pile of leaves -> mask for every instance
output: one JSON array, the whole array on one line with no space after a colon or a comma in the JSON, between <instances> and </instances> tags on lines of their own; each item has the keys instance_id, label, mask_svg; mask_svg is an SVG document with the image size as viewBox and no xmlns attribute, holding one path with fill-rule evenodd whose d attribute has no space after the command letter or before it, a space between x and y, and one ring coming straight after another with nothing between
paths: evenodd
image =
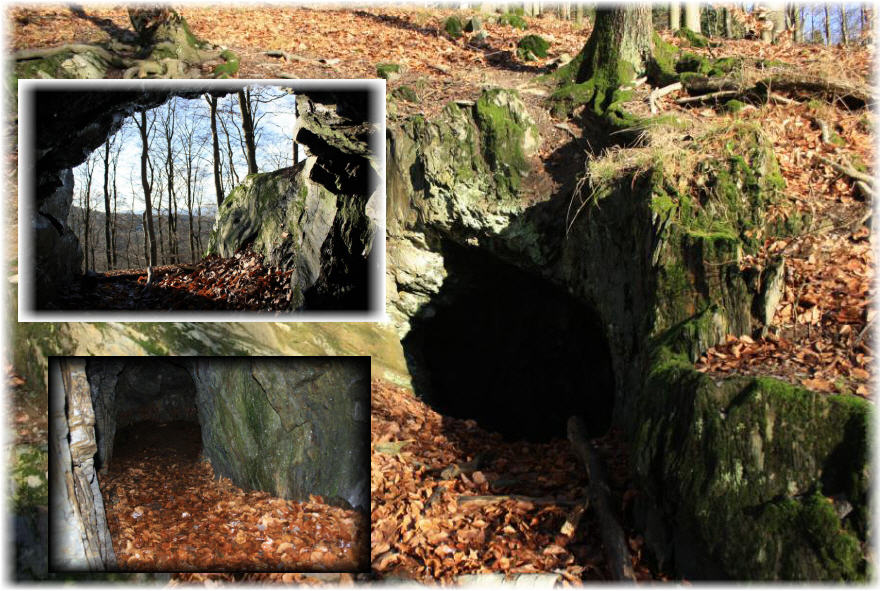
<instances>
[{"instance_id":1,"label":"pile of leaves","mask_svg":"<svg viewBox=\"0 0 882 591\"><path fill-rule=\"evenodd\" d=\"M367 535L365 517L358 512L328 505L319 497L311 496L308 502L298 502L274 497L263 491L245 491L235 486L226 478L216 478L209 461L198 459L199 431L187 432L184 423L159 424L147 422L128 432L129 446L121 444L119 438L109 473L100 479L115 553L120 570L141 571L351 571L365 568Z\"/></svg>"},{"instance_id":2,"label":"pile of leaves","mask_svg":"<svg viewBox=\"0 0 882 591\"><path fill-rule=\"evenodd\" d=\"M153 284L147 285L147 269L122 270L86 275L74 282L70 290L54 303L58 308L74 310L225 310L280 311L289 309L291 298L290 276L292 271L263 266L263 256L246 247L228 259L212 254L195 265L168 265L154 268Z\"/></svg>"},{"instance_id":3,"label":"pile of leaves","mask_svg":"<svg viewBox=\"0 0 882 591\"><path fill-rule=\"evenodd\" d=\"M593 515L588 511L575 531L564 527L569 515L583 504L586 494L585 470L564 439L546 443L506 442L500 435L483 431L474 421L454 419L437 414L409 391L380 381L372 382L371 471L371 560L373 570L382 577L399 577L426 582L441 580L449 583L460 575L483 573L555 573L570 585L585 580L604 580L609 578ZM600 448L611 468L611 484L618 493L625 486L627 470L620 444ZM640 561L641 540L635 536L630 542L635 568L641 579L651 578L648 569Z\"/></svg>"}]
</instances>

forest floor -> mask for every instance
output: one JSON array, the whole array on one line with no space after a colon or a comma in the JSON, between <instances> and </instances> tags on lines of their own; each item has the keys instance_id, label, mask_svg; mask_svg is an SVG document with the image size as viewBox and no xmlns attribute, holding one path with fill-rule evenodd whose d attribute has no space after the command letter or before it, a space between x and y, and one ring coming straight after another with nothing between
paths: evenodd
<instances>
[{"instance_id":1,"label":"forest floor","mask_svg":"<svg viewBox=\"0 0 882 591\"><path fill-rule=\"evenodd\" d=\"M784 199L768 212L768 216L807 216L811 223L800 235L786 240L768 241L759 256L744 259L743 266L759 265L772 256L785 256L785 292L775 313L774 330L764 339L732 334L728 342L709 350L696 367L722 375L734 373L773 375L816 391L869 396L873 388L869 369L873 361L869 343L875 313L869 306L874 268L871 204L856 190L853 182L820 159L848 163L872 176L874 172L876 115L870 108L850 110L844 101L806 101L797 96L792 104L766 102L732 115L710 103L675 104L676 92L661 100L661 111L706 127L735 120L757 122L772 139L786 184ZM473 45L467 35L454 40L443 32L443 20L451 14L468 15L462 11L375 6L362 9L302 8L264 6L243 8L186 6L180 9L196 35L237 52L241 58L239 78L373 78L379 63L396 63L404 67L401 77L387 84L388 93L406 85L416 90L417 103L399 99L389 121L415 113L432 116L451 100L474 100L485 86L517 88L542 132L540 181L566 189L575 179L565 179L583 154L559 149L578 133L567 121L552 121L546 103L548 89L535 82L536 75L552 71L557 62L577 54L590 34L590 27L546 15L527 19L528 31L485 21L486 39ZM86 6L81 9L49 5L30 7L22 5L8 10L11 50L46 47L73 42L102 42L131 28L122 6ZM715 47L691 50L713 58L734 56L783 62L807 75L830 81L868 83L874 58L869 48L859 44L848 47L717 39ZM527 33L542 35L551 45L547 58L527 63L516 58L516 42ZM661 33L666 40L685 48L688 41ZM824 121L833 138L823 142L820 121ZM266 51L285 51L287 59L268 57Z\"/></svg>"},{"instance_id":2,"label":"forest floor","mask_svg":"<svg viewBox=\"0 0 882 591\"><path fill-rule=\"evenodd\" d=\"M246 247L228 259L212 254L194 265L185 264L157 266L153 268L153 282L147 285L147 269L128 269L86 274L75 280L70 289L48 307L64 310L161 310L166 311L199 310L289 311L292 294L290 280L291 271L264 267L263 256Z\"/></svg>"},{"instance_id":3,"label":"forest floor","mask_svg":"<svg viewBox=\"0 0 882 591\"><path fill-rule=\"evenodd\" d=\"M372 389L372 567L382 577L450 580L462 574L491 570L556 572L566 584L608 577L596 540L559 533L573 502L584 497L584 472L564 440L540 444L508 443L469 422L440 417L406 391L376 381ZM732 115L713 103L676 104L678 93L662 98L659 109L702 128L741 120L758 124L771 139L787 187L771 216L801 216L810 221L798 237L766 241L760 254L743 262L757 267L773 256L784 256L785 289L773 321L775 327L764 339L738 334L706 352L696 367L716 375L767 374L825 393L871 397L875 386L871 347L876 247L872 206L851 180L820 159L848 163L874 177L877 116L870 108L850 109L842 100L816 101L789 94L794 103L764 102ZM358 10L291 8L257 6L245 8L182 6L181 11L197 35L241 55L239 78L374 78L378 62L404 65L402 77L386 84L389 92L408 84L416 91L417 102L399 101L388 123L415 113L432 116L449 100L474 100L485 86L517 88L540 127L543 142L539 153L546 170L584 170L585 152L573 152L571 162L547 162L580 130L570 121L556 121L548 114L547 89L534 81L537 75L551 71L559 58L576 55L589 36L591 27L546 17L528 18L527 32L496 24L484 24L489 37L479 46L469 45L468 36L455 41L442 32L444 18L460 12L374 6ZM63 6L20 7L9 9L10 50L107 40L115 30L131 28L122 7L84 6L85 19ZM720 46L693 50L709 57L741 56L783 62L808 74L832 80L867 83L875 57L867 46L833 47L785 42L771 45L752 40L716 40ZM624 516L631 497L621 445L614 435L594 442L610 467L614 496ZM516 40L529 33L541 35L551 43L548 58L525 64L515 57ZM640 579L653 578L641 554L641 539L628 533L633 565ZM495 458L485 467L449 476L490 450ZM180 581L232 580L234 575L181 575ZM482 550L475 555L459 548L466 541ZM287 52L287 60L264 55L271 50ZM684 47L686 41L663 34L664 39ZM825 142L821 120L834 135ZM575 184L575 179L552 178L550 182ZM244 581L264 577L246 574ZM469 501L477 496L498 498Z\"/></svg>"},{"instance_id":4,"label":"forest floor","mask_svg":"<svg viewBox=\"0 0 882 591\"><path fill-rule=\"evenodd\" d=\"M366 517L357 512L327 505L317 496L304 503L276 498L265 492L241 490L224 477L216 478L210 463L200 457L201 433L197 424L182 422L157 423L145 422L135 424L118 433L109 472L99 478L115 553L120 569L141 572L198 571L326 571L335 572L364 570L367 559L368 527Z\"/></svg>"}]
</instances>

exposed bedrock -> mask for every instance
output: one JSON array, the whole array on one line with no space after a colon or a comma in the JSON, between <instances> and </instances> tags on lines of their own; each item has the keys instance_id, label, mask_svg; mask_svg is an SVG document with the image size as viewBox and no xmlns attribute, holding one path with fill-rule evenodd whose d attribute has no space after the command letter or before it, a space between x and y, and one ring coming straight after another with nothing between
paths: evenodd
<instances>
[{"instance_id":1,"label":"exposed bedrock","mask_svg":"<svg viewBox=\"0 0 882 591\"><path fill-rule=\"evenodd\" d=\"M777 294L769 288L781 264L741 271L739 260L759 247L755 236L782 236L798 228L766 220L764 213L784 186L771 145L759 128L745 124L729 130L732 138L717 157L695 159L694 169L670 165L664 154L647 150L626 166L609 159L591 170L590 199L574 218L567 211L574 182L557 194L522 191L538 173L528 154L538 145L528 112L512 92L487 90L474 105L450 104L432 121L414 116L389 127L387 142L388 303L390 316L403 340L417 391L437 405L480 409L480 390L493 389L493 365L485 365L447 388L427 354L458 347L481 359L490 359L497 340L518 342L544 308L562 309L552 293L561 293L593 319L576 339L575 360L591 351L607 352L611 369L612 423L623 428L632 448L632 475L641 492L634 516L657 563L687 578L837 580L866 578L868 405L859 399L820 395L770 378L711 378L692 369L698 355L727 336L762 332ZM544 406L572 411L604 407L595 378L561 370L570 386L562 389L551 379ZM542 348L537 344L509 357L509 370L539 373L547 362L526 352ZM488 397L524 411L510 382ZM531 289L518 289L502 279L512 266L528 276ZM518 431L518 414L497 403L496 418ZM480 268L485 280L468 279L463 267ZM470 297L474 313L451 316ZM531 306L510 306L504 299L531 298ZM711 148L686 144L682 155ZM459 321L461 342L447 329ZM478 285L479 299L461 286ZM468 330L469 325L486 327L480 335ZM478 388L461 387L470 378ZM544 420L539 409L531 422ZM568 158L583 153L575 146Z\"/></svg>"},{"instance_id":2,"label":"exposed bedrock","mask_svg":"<svg viewBox=\"0 0 882 591\"><path fill-rule=\"evenodd\" d=\"M377 132L377 125L368 120L368 103L363 93L311 93L297 95L298 121L294 139L307 151L308 157L291 168L249 176L242 184L234 189L222 204L209 244L209 252L229 256L253 241L255 250L264 254L268 264L292 271L292 307L315 309L366 309L369 305L369 270L379 271L379 256L371 256L374 238L381 225L377 212L379 191L376 159L371 151L371 141Z\"/></svg>"}]
</instances>

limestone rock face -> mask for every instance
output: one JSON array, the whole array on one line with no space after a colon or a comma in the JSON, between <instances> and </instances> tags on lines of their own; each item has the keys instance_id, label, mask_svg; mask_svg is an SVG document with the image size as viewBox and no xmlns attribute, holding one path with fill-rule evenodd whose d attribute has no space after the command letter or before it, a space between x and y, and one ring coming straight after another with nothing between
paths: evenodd
<instances>
[{"instance_id":1,"label":"limestone rock face","mask_svg":"<svg viewBox=\"0 0 882 591\"><path fill-rule=\"evenodd\" d=\"M368 269L377 267L376 257L371 257L374 236L381 222L377 219L378 177L370 143L377 126L368 120L367 102L363 93L297 93L298 119L295 138L309 156L291 168L250 176L230 193L221 206L209 245L209 252L228 257L253 240L255 250L264 254L268 264L292 271L292 307L351 309L367 308Z\"/></svg>"},{"instance_id":2,"label":"limestone rock face","mask_svg":"<svg viewBox=\"0 0 882 591\"><path fill-rule=\"evenodd\" d=\"M238 486L268 491L285 498L306 499L309 494L319 494L331 501L345 502L356 508L367 509L369 490L369 374L367 362L356 359L289 358L281 359L234 359L201 358L195 362L193 375L197 390L197 401L203 433L204 454L211 462L216 474L227 476Z\"/></svg>"},{"instance_id":3,"label":"limestone rock face","mask_svg":"<svg viewBox=\"0 0 882 591\"><path fill-rule=\"evenodd\" d=\"M445 276L442 257L438 253L440 235L463 244L499 240L513 250L522 251L531 239L523 236L508 241L527 203L517 197L522 181L531 169L529 158L538 150L539 138L535 124L520 98L512 91L493 89L485 91L474 105L448 104L437 118L430 120L417 116L389 129L387 139L387 233L389 260L387 267L387 298L390 316L402 336L409 330L409 322L440 288Z\"/></svg>"},{"instance_id":4,"label":"limestone rock face","mask_svg":"<svg viewBox=\"0 0 882 591\"><path fill-rule=\"evenodd\" d=\"M321 249L331 230L337 211L337 197L322 185L311 180L309 175L316 162L313 157L290 168L267 173L251 175L231 192L220 207L217 220L209 240L208 252L229 258L246 245L253 242L253 248L264 255L264 264L293 270L292 285L302 304L302 294L316 283L321 273Z\"/></svg>"},{"instance_id":5,"label":"limestone rock face","mask_svg":"<svg viewBox=\"0 0 882 591\"><path fill-rule=\"evenodd\" d=\"M73 177L71 169L66 169L60 173L61 184L51 196L42 202L34 213L32 225L34 233L34 303L39 307L45 303L48 294L56 293L73 280L74 276L80 272L83 253L76 236L69 226L67 221L73 198Z\"/></svg>"},{"instance_id":6,"label":"limestone rock face","mask_svg":"<svg viewBox=\"0 0 882 591\"><path fill-rule=\"evenodd\" d=\"M663 159L645 159L641 173L612 163L592 177L591 199L573 220L561 199L528 206L516 197L525 159L532 136L514 98L497 93L484 95L472 106L449 104L436 119L412 118L389 130L387 145L387 216L390 249L386 279L390 314L400 334L407 335L415 319L432 316L453 283L444 246L450 242L482 251L556 285L596 312L604 333L585 337L607 340L615 379L615 419L633 443L633 475L642 493L637 513L650 550L658 560L688 578L859 579L867 576L863 546L867 541L868 407L862 400L820 396L769 378L716 380L695 371L692 364L702 352L731 334L752 334L765 328L775 294L776 268L744 272L739 265L744 255L757 249L755 236L784 236L792 230L764 217L784 185L769 141L757 126L737 127L725 154L703 161L687 179L666 167ZM841 499L838 513L827 498ZM567 221L566 239L560 228Z\"/></svg>"}]
</instances>

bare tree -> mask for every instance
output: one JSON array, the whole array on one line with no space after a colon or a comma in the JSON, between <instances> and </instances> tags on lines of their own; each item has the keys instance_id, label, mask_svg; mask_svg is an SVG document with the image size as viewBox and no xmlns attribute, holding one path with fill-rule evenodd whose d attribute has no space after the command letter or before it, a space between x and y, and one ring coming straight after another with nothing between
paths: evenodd
<instances>
[{"instance_id":1,"label":"bare tree","mask_svg":"<svg viewBox=\"0 0 882 591\"><path fill-rule=\"evenodd\" d=\"M112 219L111 212L111 202L110 183L109 179L110 173L110 151L112 136L105 141L105 146L103 162L103 173L104 205L105 217L104 221L105 231L105 252L107 268L109 270L114 267L114 263L113 242L111 228Z\"/></svg>"},{"instance_id":2,"label":"bare tree","mask_svg":"<svg viewBox=\"0 0 882 591\"><path fill-rule=\"evenodd\" d=\"M224 197L224 192L221 184L220 169L220 159L217 126L217 97L212 95L205 95L210 108L210 123L212 139L213 155L213 169L218 208L222 204Z\"/></svg>"},{"instance_id":3,"label":"bare tree","mask_svg":"<svg viewBox=\"0 0 882 591\"><path fill-rule=\"evenodd\" d=\"M831 29L830 22L829 5L824 3L824 23L825 41L826 45L832 45Z\"/></svg>"},{"instance_id":4,"label":"bare tree","mask_svg":"<svg viewBox=\"0 0 882 591\"><path fill-rule=\"evenodd\" d=\"M240 89L237 94L245 139L246 151L246 158L248 165L248 174L256 174L258 171L256 157L256 152L254 116L252 109L251 98L251 89L246 87L245 89Z\"/></svg>"},{"instance_id":5,"label":"bare tree","mask_svg":"<svg viewBox=\"0 0 882 591\"><path fill-rule=\"evenodd\" d=\"M152 165L149 160L149 143L150 135L155 124L154 116L148 126L146 111L140 111L140 120L136 117L135 121L140 133L142 145L141 159L140 163L142 186L145 204L145 213L146 240L149 247L144 250L149 253L148 266L155 266L157 262L157 246L155 236L152 214L151 192L152 188ZM151 177L148 179L148 166L151 170Z\"/></svg>"},{"instance_id":6,"label":"bare tree","mask_svg":"<svg viewBox=\"0 0 882 591\"><path fill-rule=\"evenodd\" d=\"M84 247L83 270L84 274L90 268L90 248L92 244L90 237L91 213L91 187L94 173L95 159L90 155L86 162L86 167L81 171L82 176L81 179L83 187L80 192L81 216L83 228L83 249ZM93 248L91 257L94 262L94 250ZM91 267L95 267L93 262Z\"/></svg>"},{"instance_id":7,"label":"bare tree","mask_svg":"<svg viewBox=\"0 0 882 591\"><path fill-rule=\"evenodd\" d=\"M844 46L848 46L849 39L848 38L848 28L847 17L846 4L844 3L839 4L840 10L840 18L841 40L841 44Z\"/></svg>"}]
</instances>

